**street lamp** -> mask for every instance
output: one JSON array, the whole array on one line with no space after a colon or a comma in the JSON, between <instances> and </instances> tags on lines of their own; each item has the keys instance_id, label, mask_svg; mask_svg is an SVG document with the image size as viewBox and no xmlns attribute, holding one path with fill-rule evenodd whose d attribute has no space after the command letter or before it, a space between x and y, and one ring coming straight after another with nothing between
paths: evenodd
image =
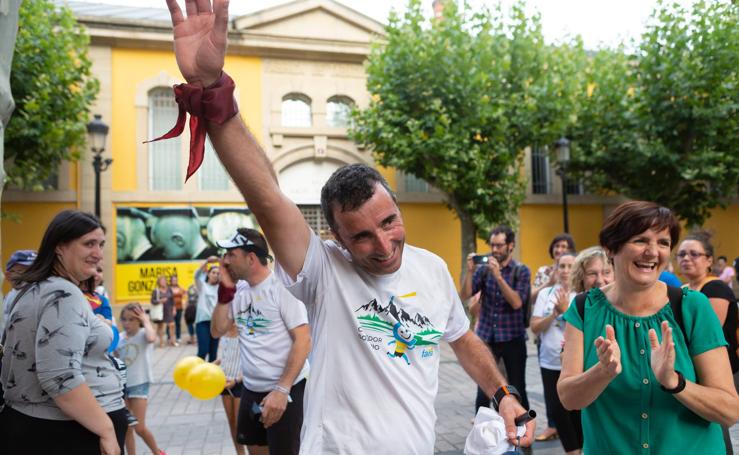
<instances>
[{"instance_id":1,"label":"street lamp","mask_svg":"<svg viewBox=\"0 0 739 455\"><path fill-rule=\"evenodd\" d=\"M93 160L93 166L95 174L95 215L100 219L100 174L108 169L113 160L110 158L103 159L101 156L105 149L106 138L109 130L109 126L101 120L101 115L95 114L93 120L87 124L87 129L90 147L94 155Z\"/></svg>"},{"instance_id":2,"label":"street lamp","mask_svg":"<svg viewBox=\"0 0 739 455\"><path fill-rule=\"evenodd\" d=\"M570 158L569 140L564 137L562 137L554 143L557 155L557 159L558 165L556 173L561 178L562 186L562 198L563 214L564 232L569 233L568 211L567 188L567 168Z\"/></svg>"}]
</instances>

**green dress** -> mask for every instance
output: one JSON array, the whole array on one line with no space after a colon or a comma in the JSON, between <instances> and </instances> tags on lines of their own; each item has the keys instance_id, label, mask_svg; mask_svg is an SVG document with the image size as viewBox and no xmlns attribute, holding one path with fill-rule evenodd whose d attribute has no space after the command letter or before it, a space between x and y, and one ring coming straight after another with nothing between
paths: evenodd
<instances>
[{"instance_id":1,"label":"green dress","mask_svg":"<svg viewBox=\"0 0 739 455\"><path fill-rule=\"evenodd\" d=\"M662 391L650 367L650 346L647 332L653 327L661 340L661 322L666 319L672 328L676 352L675 369L681 372L688 381L696 382L696 374L692 361L693 357L715 348L727 345L719 322L707 298L701 293L684 289L682 305L685 329L690 342L688 348L682 332L676 322L670 304L666 303L657 313L646 317L637 317L624 314L613 307L600 289L594 288L589 293L585 302L584 323L573 303L563 318L584 333L584 372L598 362L594 341L598 336L605 336L605 324L613 325L621 353L622 372L616 376L595 401L582 410L584 441L584 453L589 455L658 454L724 454L725 448L719 424L708 422L687 408L672 395Z\"/></svg>"}]
</instances>

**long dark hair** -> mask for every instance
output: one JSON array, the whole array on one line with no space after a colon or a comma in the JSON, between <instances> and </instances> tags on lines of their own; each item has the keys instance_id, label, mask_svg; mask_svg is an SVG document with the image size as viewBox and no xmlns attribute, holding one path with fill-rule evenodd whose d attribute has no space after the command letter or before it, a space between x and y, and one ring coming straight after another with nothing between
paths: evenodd
<instances>
[{"instance_id":1,"label":"long dark hair","mask_svg":"<svg viewBox=\"0 0 739 455\"><path fill-rule=\"evenodd\" d=\"M30 284L45 280L54 274L54 268L58 261L56 250L57 247L79 238L99 228L105 232L105 229L98 218L91 214L75 210L65 210L56 215L47 228L40 245L36 259L28 269L20 275L19 279L23 282ZM94 276L88 279L84 288L94 291Z\"/></svg>"}]
</instances>

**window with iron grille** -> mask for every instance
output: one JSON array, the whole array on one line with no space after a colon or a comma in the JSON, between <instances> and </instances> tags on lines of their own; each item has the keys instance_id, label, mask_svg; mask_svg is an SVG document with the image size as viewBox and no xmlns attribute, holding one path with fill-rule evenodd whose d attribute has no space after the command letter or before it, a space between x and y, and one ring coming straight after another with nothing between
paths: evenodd
<instances>
[{"instance_id":1,"label":"window with iron grille","mask_svg":"<svg viewBox=\"0 0 739 455\"><path fill-rule=\"evenodd\" d=\"M551 177L550 160L546 149L538 148L533 148L531 154L531 172L532 190L533 194L547 194L551 193Z\"/></svg>"},{"instance_id":2,"label":"window with iron grille","mask_svg":"<svg viewBox=\"0 0 739 455\"><path fill-rule=\"evenodd\" d=\"M43 188L46 190L59 190L59 168L54 168L51 172L47 178L47 179L42 182Z\"/></svg>"},{"instance_id":3,"label":"window with iron grille","mask_svg":"<svg viewBox=\"0 0 739 455\"><path fill-rule=\"evenodd\" d=\"M580 195L584 194L583 186L581 180L573 180L568 177L567 184L567 193L574 195Z\"/></svg>"},{"instance_id":4,"label":"window with iron grille","mask_svg":"<svg viewBox=\"0 0 739 455\"><path fill-rule=\"evenodd\" d=\"M180 165L182 153L181 138L177 137L171 139L153 142L149 143L149 189L154 190L178 190L182 188L183 179L181 165ZM172 89L162 87L151 90L149 94L149 137L158 137L167 132L176 123L179 112L178 107L172 95Z\"/></svg>"},{"instance_id":5,"label":"window with iron grille","mask_svg":"<svg viewBox=\"0 0 739 455\"><path fill-rule=\"evenodd\" d=\"M300 205L299 208L310 228L315 232L323 239L332 239L333 237L329 226L322 213L320 205Z\"/></svg>"},{"instance_id":6,"label":"window with iron grille","mask_svg":"<svg viewBox=\"0 0 739 455\"><path fill-rule=\"evenodd\" d=\"M198 172L201 189L209 191L225 191L229 189L230 178L224 168L217 156L209 138L206 140L204 160L201 167Z\"/></svg>"}]
</instances>

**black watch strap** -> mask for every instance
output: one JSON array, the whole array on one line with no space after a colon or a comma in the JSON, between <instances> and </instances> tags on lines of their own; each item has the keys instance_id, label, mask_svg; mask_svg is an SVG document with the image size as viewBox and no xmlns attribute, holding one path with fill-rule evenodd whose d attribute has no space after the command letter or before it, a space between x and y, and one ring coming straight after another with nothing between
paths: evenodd
<instances>
[{"instance_id":1,"label":"black watch strap","mask_svg":"<svg viewBox=\"0 0 739 455\"><path fill-rule=\"evenodd\" d=\"M668 389L661 385L660 384L660 388L664 391L670 394L677 394L681 392L685 389L686 385L686 380L683 374L677 370L675 371L678 376L678 383L676 387L672 389Z\"/></svg>"},{"instance_id":2,"label":"black watch strap","mask_svg":"<svg viewBox=\"0 0 739 455\"><path fill-rule=\"evenodd\" d=\"M504 385L498 389L493 396L491 401L496 412L499 410L500 403L504 397L508 395L513 395L521 404L522 400L521 394L515 387L511 385Z\"/></svg>"}]
</instances>

